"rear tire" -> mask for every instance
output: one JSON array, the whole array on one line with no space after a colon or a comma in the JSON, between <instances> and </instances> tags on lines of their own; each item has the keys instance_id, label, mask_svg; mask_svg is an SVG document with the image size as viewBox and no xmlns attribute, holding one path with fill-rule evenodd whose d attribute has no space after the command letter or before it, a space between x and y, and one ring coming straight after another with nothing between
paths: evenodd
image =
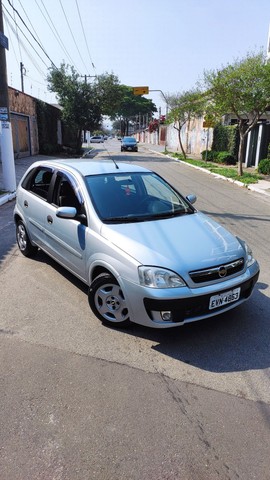
<instances>
[{"instance_id":1,"label":"rear tire","mask_svg":"<svg viewBox=\"0 0 270 480\"><path fill-rule=\"evenodd\" d=\"M127 328L131 323L129 319L129 314L125 299L121 287L112 275L104 273L95 279L90 286L88 296L89 304L93 312L104 324L120 328Z\"/></svg>"},{"instance_id":2,"label":"rear tire","mask_svg":"<svg viewBox=\"0 0 270 480\"><path fill-rule=\"evenodd\" d=\"M37 253L38 247L31 244L30 240L25 227L24 223L20 220L16 223L16 235L17 243L21 253L25 256L27 257L31 257L35 255Z\"/></svg>"}]
</instances>

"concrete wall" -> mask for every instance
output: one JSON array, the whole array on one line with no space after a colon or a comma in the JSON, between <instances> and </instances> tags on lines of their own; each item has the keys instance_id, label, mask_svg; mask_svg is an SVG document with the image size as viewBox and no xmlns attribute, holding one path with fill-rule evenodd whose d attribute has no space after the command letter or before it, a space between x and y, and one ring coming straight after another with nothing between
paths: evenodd
<instances>
[{"instance_id":1,"label":"concrete wall","mask_svg":"<svg viewBox=\"0 0 270 480\"><path fill-rule=\"evenodd\" d=\"M182 127L181 132L181 140L186 153L201 158L201 152L207 148L210 151L213 139L213 129L211 128L207 129L203 127L203 117L198 119L193 119ZM150 133L146 130L137 135L138 140L145 143L165 145L167 149L181 153L178 135L178 130L174 128L173 124L168 125L160 125L159 132Z\"/></svg>"}]
</instances>

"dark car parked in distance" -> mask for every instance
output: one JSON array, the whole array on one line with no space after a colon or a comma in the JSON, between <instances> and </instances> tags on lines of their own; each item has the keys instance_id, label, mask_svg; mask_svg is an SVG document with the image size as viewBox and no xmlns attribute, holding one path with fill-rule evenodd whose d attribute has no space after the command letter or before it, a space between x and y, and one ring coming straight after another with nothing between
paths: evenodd
<instances>
[{"instance_id":1,"label":"dark car parked in distance","mask_svg":"<svg viewBox=\"0 0 270 480\"><path fill-rule=\"evenodd\" d=\"M121 151L133 151L137 152L138 151L138 147L136 139L132 137L123 137L121 144Z\"/></svg>"}]
</instances>

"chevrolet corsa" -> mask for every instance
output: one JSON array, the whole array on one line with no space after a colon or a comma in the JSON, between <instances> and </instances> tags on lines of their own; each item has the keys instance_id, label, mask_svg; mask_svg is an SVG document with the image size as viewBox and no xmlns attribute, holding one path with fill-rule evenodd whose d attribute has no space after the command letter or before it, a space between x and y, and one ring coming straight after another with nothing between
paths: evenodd
<instances>
[{"instance_id":1,"label":"chevrolet corsa","mask_svg":"<svg viewBox=\"0 0 270 480\"><path fill-rule=\"evenodd\" d=\"M220 314L238 306L249 298L259 275L259 266L247 244L227 231L220 225L194 208L195 194L184 197L156 173L135 165L122 163L118 165L112 161L77 160L35 162L27 171L19 184L14 212L17 242L21 253L27 257L35 254L39 248L89 286L89 304L95 315L104 323L121 327L133 322L155 328L174 327Z\"/></svg>"}]
</instances>

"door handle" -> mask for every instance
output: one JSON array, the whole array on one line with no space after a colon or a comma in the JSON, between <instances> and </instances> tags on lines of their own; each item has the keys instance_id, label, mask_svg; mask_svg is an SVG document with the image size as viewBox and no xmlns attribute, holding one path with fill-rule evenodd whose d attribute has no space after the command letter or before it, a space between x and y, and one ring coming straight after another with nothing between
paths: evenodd
<instances>
[{"instance_id":1,"label":"door handle","mask_svg":"<svg viewBox=\"0 0 270 480\"><path fill-rule=\"evenodd\" d=\"M25 199L24 204L25 205L23 206L28 207L28 203Z\"/></svg>"},{"instance_id":2,"label":"door handle","mask_svg":"<svg viewBox=\"0 0 270 480\"><path fill-rule=\"evenodd\" d=\"M51 224L53 223L53 219L49 214L47 217L47 221L50 225Z\"/></svg>"}]
</instances>

